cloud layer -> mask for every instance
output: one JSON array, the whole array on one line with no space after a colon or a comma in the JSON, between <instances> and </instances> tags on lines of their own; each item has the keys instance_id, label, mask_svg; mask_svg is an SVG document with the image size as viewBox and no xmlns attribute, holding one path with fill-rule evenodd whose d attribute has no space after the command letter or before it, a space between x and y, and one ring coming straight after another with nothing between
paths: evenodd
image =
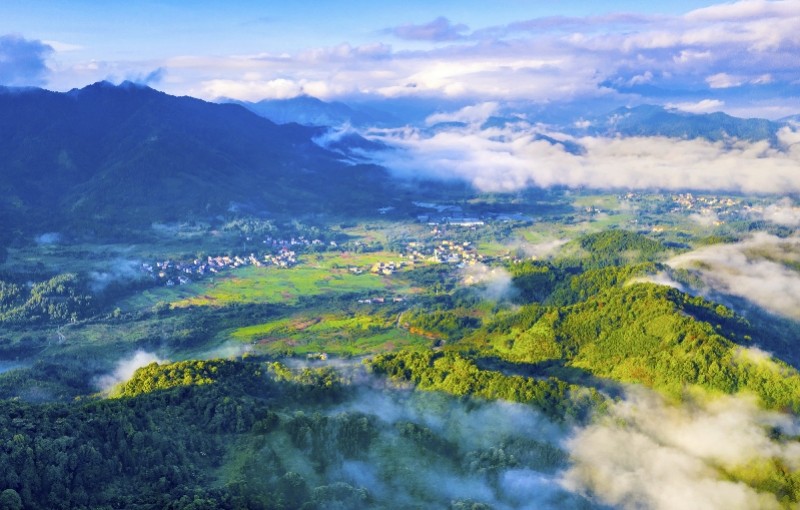
<instances>
[{"instance_id":1,"label":"cloud layer","mask_svg":"<svg viewBox=\"0 0 800 510\"><path fill-rule=\"evenodd\" d=\"M608 416L597 423L580 430L567 443L574 464L564 473L563 484L576 491L590 491L605 503L624 509L680 510L689 507L700 510L778 509L782 507L772 494L760 493L744 483L731 479L729 474L752 463L777 458L794 470L800 465L800 446L796 442L782 443L770 437L770 430L775 427L791 433L795 425L788 416L760 410L753 401L742 397L722 397L707 403L692 403L681 406L670 405L658 396L644 390L633 390L625 400L612 405Z\"/></svg>"},{"instance_id":2,"label":"cloud layer","mask_svg":"<svg viewBox=\"0 0 800 510\"><path fill-rule=\"evenodd\" d=\"M512 20L503 24L477 26L473 16L469 27L458 19L459 12L442 5L443 12L428 21L399 23L395 26L364 26L360 34L342 31L339 44L316 45L313 37L308 38L309 47L278 50L253 43L235 53L224 53L202 41L196 49L144 60L113 60L81 46L80 41L59 42L55 47L62 63L52 81L55 88L66 89L113 76L143 76L160 67L168 78L158 85L167 92L211 99L222 96L248 100L291 97L306 93L323 99L415 96L477 100L522 100L547 103L585 98L601 98L624 103L643 101L673 104L688 111L713 111L725 107L729 113L754 113L775 118L797 113L800 42L800 4L791 0L747 0L690 11L678 16L612 12L583 16L551 16ZM41 71L46 46L31 46L33 69ZM506 19L524 11L506 5ZM298 32L310 32L303 24L295 26ZM482 7L496 10L492 3Z\"/></svg>"},{"instance_id":3,"label":"cloud layer","mask_svg":"<svg viewBox=\"0 0 800 510\"><path fill-rule=\"evenodd\" d=\"M671 267L692 269L698 272L704 283L717 292L740 297L764 309L791 319L800 320L800 272L792 268L800 264L800 240L797 236L784 239L765 234L758 234L749 239L740 243L710 246L675 257L667 262Z\"/></svg>"},{"instance_id":4,"label":"cloud layer","mask_svg":"<svg viewBox=\"0 0 800 510\"><path fill-rule=\"evenodd\" d=\"M376 154L378 162L402 176L462 179L485 191L512 191L531 186L545 187L559 186L613 189L720 190L750 193L800 193L800 133L784 127L778 134L780 148L771 147L767 141L757 142L735 141L715 142L699 139L690 140L661 137L608 138L591 136L575 137L561 133L548 132L546 128L519 121L500 127L485 127L482 123L493 109L492 104L467 107L451 115L437 115L435 121L457 120L468 124L429 132L410 128L372 132L373 136L400 149Z\"/></svg>"}]
</instances>

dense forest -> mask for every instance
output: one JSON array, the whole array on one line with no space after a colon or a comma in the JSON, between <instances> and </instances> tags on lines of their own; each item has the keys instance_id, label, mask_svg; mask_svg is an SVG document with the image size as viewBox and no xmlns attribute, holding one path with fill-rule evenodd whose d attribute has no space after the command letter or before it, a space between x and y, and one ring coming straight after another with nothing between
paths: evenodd
<instances>
[{"instance_id":1,"label":"dense forest","mask_svg":"<svg viewBox=\"0 0 800 510\"><path fill-rule=\"evenodd\" d=\"M338 509L381 508L501 509L508 508L634 508L603 491L599 473L585 464L578 444L594 433L641 433L667 448L673 440L628 410L644 391L653 416L691 413L684 421L701 420L726 398L753 419L744 427L761 445L746 461L701 457L700 483L733 483L765 508L791 508L800 501L800 475L791 455L798 447L792 421L800 410L800 372L761 348L787 346L794 322L739 308L735 299L722 304L693 290L702 280L697 270L671 267L666 260L682 250L635 231L607 230L576 237L562 246L557 256L486 259L480 274L499 277L503 292L485 292L492 281L465 284L470 267L421 263L382 277L385 287L359 286L337 293L308 293L286 302L235 301L213 306L175 306L174 294L208 295L215 284L238 284L240 276L211 275L189 291L159 288L151 281L124 280L97 293L85 273L39 271L27 275L7 270L0 285L0 351L12 366L0 374L0 437L0 501L4 508ZM349 278L376 278L354 264L358 254L372 266L385 255L383 243L297 223L286 226L287 237L312 235L325 240L304 254L311 263L326 264L322 281L326 287ZM254 236L283 237L282 227L266 220L231 219L222 230L243 243ZM114 363L145 352L147 361L117 375ZM126 302L153 293L146 306ZM244 291L256 296L265 279ZM279 280L283 297L290 280Z\"/></svg>"}]
</instances>

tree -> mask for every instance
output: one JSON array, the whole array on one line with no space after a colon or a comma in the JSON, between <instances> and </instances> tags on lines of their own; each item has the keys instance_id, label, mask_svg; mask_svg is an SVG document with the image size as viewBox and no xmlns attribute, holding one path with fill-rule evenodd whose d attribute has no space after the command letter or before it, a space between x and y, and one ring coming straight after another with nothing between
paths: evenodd
<instances>
[{"instance_id":1,"label":"tree","mask_svg":"<svg viewBox=\"0 0 800 510\"><path fill-rule=\"evenodd\" d=\"M21 498L15 490L11 489L7 489L0 493L0 507L4 510L22 510L23 507Z\"/></svg>"}]
</instances>

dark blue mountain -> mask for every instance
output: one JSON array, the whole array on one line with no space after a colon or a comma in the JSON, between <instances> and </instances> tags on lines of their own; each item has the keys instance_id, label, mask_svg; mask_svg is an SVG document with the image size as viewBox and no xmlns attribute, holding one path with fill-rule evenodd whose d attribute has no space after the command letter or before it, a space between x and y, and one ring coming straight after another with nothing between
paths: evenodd
<instances>
[{"instance_id":1,"label":"dark blue mountain","mask_svg":"<svg viewBox=\"0 0 800 510\"><path fill-rule=\"evenodd\" d=\"M693 114L651 105L644 105L631 108L627 107L619 108L605 115L589 119L591 124L585 130L590 134L606 136L663 136L673 138L689 139L702 138L712 141L724 141L734 139L751 141L768 140L773 144L777 142L776 133L784 124L763 119L742 119L719 112L706 114Z\"/></svg>"},{"instance_id":2,"label":"dark blue mountain","mask_svg":"<svg viewBox=\"0 0 800 510\"><path fill-rule=\"evenodd\" d=\"M308 126L332 126L351 125L355 127L368 127L394 125L399 122L391 115L372 108L357 109L340 102L326 102L310 96L299 96L291 99L273 100L263 100L256 103L226 99L222 102L238 104L261 116L279 124L290 123L296 123Z\"/></svg>"},{"instance_id":3,"label":"dark blue mountain","mask_svg":"<svg viewBox=\"0 0 800 510\"><path fill-rule=\"evenodd\" d=\"M800 126L800 114L795 114L797 115L792 115L778 119L778 122L785 124L787 124L793 126Z\"/></svg>"},{"instance_id":4,"label":"dark blue mountain","mask_svg":"<svg viewBox=\"0 0 800 510\"><path fill-rule=\"evenodd\" d=\"M388 177L384 169L369 165L354 165L344 162L341 154L320 147L314 140L323 130L294 124L278 125L237 105L210 103L188 97L174 97L131 82L116 86L103 82L62 94L38 89L0 89L0 222L3 228L22 231L29 227L37 230L70 228L101 233L122 227L189 217L206 217L227 211L231 203L248 204L255 210L288 215L319 213L355 214L385 205L389 194Z\"/></svg>"}]
</instances>

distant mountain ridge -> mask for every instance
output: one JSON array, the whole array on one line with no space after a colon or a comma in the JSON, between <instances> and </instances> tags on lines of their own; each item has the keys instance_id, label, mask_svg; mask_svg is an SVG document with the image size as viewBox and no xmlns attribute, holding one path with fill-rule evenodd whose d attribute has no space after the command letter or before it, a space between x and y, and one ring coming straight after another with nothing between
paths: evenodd
<instances>
[{"instance_id":1,"label":"distant mountain ridge","mask_svg":"<svg viewBox=\"0 0 800 510\"><path fill-rule=\"evenodd\" d=\"M619 108L605 115L588 119L589 125L585 129L589 134L607 136L660 136L685 139L703 138L712 141L723 141L735 138L748 141L768 140L773 144L777 143L777 133L786 123L756 118L744 119L731 116L721 112L697 114L685 112L654 105L642 105L640 106Z\"/></svg>"},{"instance_id":2,"label":"distant mountain ridge","mask_svg":"<svg viewBox=\"0 0 800 510\"><path fill-rule=\"evenodd\" d=\"M324 212L353 213L368 207L380 207L388 195L388 174L378 166L345 164L341 155L322 148L313 141L325 131L296 124L278 125L237 105L210 103L190 97L177 97L127 82L118 86L102 82L61 94L40 89L0 89L0 222L7 228L22 230L35 223L37 229L85 228L99 232L120 224L147 224L156 221L211 215L226 211L231 203L248 204L255 210L289 214Z\"/></svg>"},{"instance_id":3,"label":"distant mountain ridge","mask_svg":"<svg viewBox=\"0 0 800 510\"><path fill-rule=\"evenodd\" d=\"M223 98L222 103L231 103L240 105L257 114L278 124L293 123L309 126L333 126L350 125L358 127L365 127L380 126L398 123L397 119L386 113L373 109L352 107L342 102L326 102L311 96L305 95L287 99L266 99L256 102L249 102Z\"/></svg>"},{"instance_id":4,"label":"distant mountain ridge","mask_svg":"<svg viewBox=\"0 0 800 510\"><path fill-rule=\"evenodd\" d=\"M603 114L578 117L576 111L569 110L559 113L542 109L539 105L515 104L501 105L496 114L485 121L481 128L501 127L518 122L540 122L573 134L588 134L596 136L660 136L684 139L702 138L712 141L722 141L734 139L750 141L767 140L773 145L777 143L777 133L783 126L800 124L800 114L773 121L757 118L739 118L721 112L709 113L692 113L657 105L623 106ZM423 120L430 114L451 108L457 109L463 105L442 103L438 108L427 100L408 98L401 102L390 100L376 103L352 105L341 102L326 102L310 96L300 96L289 99L260 101L255 103L229 100L277 123L293 122L310 126L337 126L348 125L358 128L381 127L397 127L405 125L416 125L431 134L452 128L459 129L467 126L462 122L440 122L432 126L426 125Z\"/></svg>"}]
</instances>

